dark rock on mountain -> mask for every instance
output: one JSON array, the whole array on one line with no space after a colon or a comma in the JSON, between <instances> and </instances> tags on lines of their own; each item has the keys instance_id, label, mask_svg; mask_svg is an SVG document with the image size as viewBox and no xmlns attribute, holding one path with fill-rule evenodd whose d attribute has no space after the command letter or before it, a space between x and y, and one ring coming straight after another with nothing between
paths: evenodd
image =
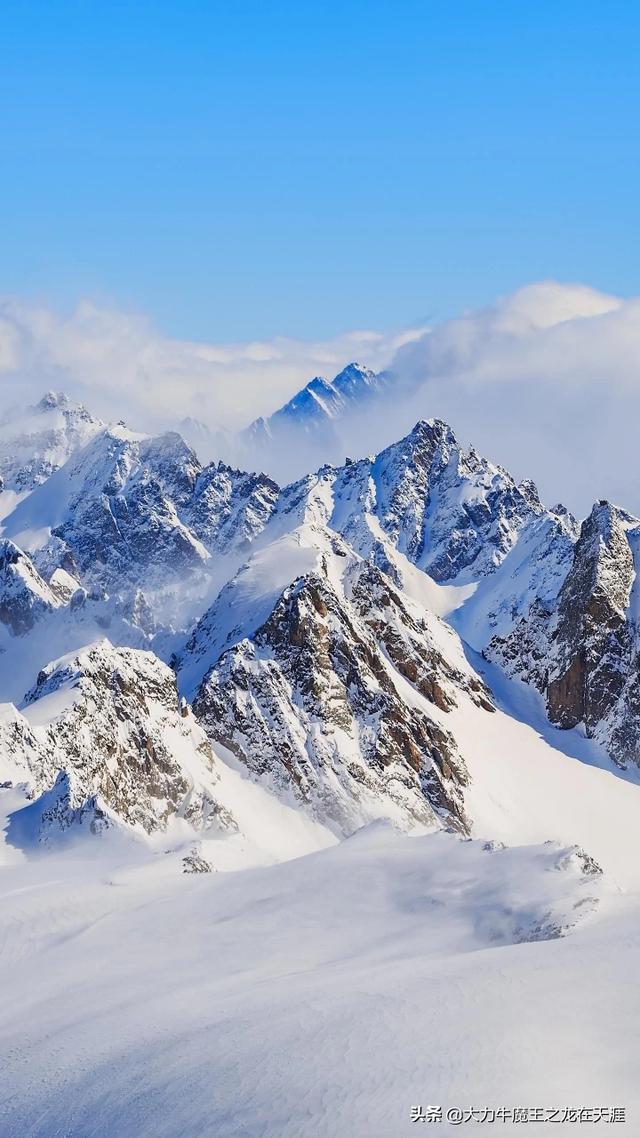
<instances>
[{"instance_id":1,"label":"dark rock on mountain","mask_svg":"<svg viewBox=\"0 0 640 1138\"><path fill-rule=\"evenodd\" d=\"M624 672L619 665L630 649L626 616L634 575L633 559L621 513L604 501L595 506L583 526L575 549L573 563L560 593L554 642L554 668L547 686L547 706L551 720L564 727L571 727L582 721L591 732L619 697L624 684Z\"/></svg>"},{"instance_id":2,"label":"dark rock on mountain","mask_svg":"<svg viewBox=\"0 0 640 1138\"><path fill-rule=\"evenodd\" d=\"M640 541L640 521L602 500L583 523L560 589L552 602L536 599L508 637L492 641L486 653L510 672L537 686L544 696L550 721L565 729L583 724L587 735L598 740L616 762L623 766L640 762L640 647L632 597L636 575L634 552Z\"/></svg>"},{"instance_id":3,"label":"dark rock on mountain","mask_svg":"<svg viewBox=\"0 0 640 1138\"><path fill-rule=\"evenodd\" d=\"M283 592L270 615L250 640L242 639L224 652L201 684L193 709L213 740L227 746L257 775L265 777L277 787L288 789L318 817L329 820L339 833L349 833L361 822L381 813L404 822L433 824L433 820L467 830L462 791L467 779L464 762L449 731L427 709L428 703L445 712L456 704L456 689L462 690L490 710L489 694L476 679L470 682L447 663L431 641L428 630L417 625L387 579L375 566L361 562L351 578L350 601L318 572L301 577ZM402 684L417 694L408 700Z\"/></svg>"},{"instance_id":4,"label":"dark rock on mountain","mask_svg":"<svg viewBox=\"0 0 640 1138\"><path fill-rule=\"evenodd\" d=\"M37 563L48 577L59 567L69 567L82 585L100 587L113 594L160 587L173 580L204 572L212 553L225 553L244 546L266 525L279 489L267 476L246 474L217 463L203 469L193 451L176 432L153 438L140 437L120 426L101 431L91 442L14 510L7 522L7 532L18 533L48 520L52 535L37 552Z\"/></svg>"},{"instance_id":5,"label":"dark rock on mountain","mask_svg":"<svg viewBox=\"0 0 640 1138\"><path fill-rule=\"evenodd\" d=\"M190 529L209 550L224 553L235 548L247 548L250 543L264 528L272 513L279 494L279 486L266 475L242 472L220 462L203 469L196 482L188 515Z\"/></svg>"},{"instance_id":6,"label":"dark rock on mountain","mask_svg":"<svg viewBox=\"0 0 640 1138\"><path fill-rule=\"evenodd\" d=\"M173 672L150 653L114 647L106 640L82 652L52 663L39 674L36 683L25 699L21 715L3 727L20 743L19 757L36 792L44 796L50 822L52 809L65 814L70 822L83 820L88 811L149 833L165 827L176 814L195 827L236 827L229 812L215 800L216 764L207 737L192 718L181 716ZM193 777L197 770L200 782Z\"/></svg>"},{"instance_id":7,"label":"dark rock on mountain","mask_svg":"<svg viewBox=\"0 0 640 1138\"><path fill-rule=\"evenodd\" d=\"M29 632L40 618L55 609L60 603L59 597L41 577L29 557L12 542L6 539L0 539L0 620L14 636L21 636Z\"/></svg>"},{"instance_id":8,"label":"dark rock on mountain","mask_svg":"<svg viewBox=\"0 0 640 1138\"><path fill-rule=\"evenodd\" d=\"M536 489L530 481L517 485L507 472L481 458L474 449L464 450L449 427L439 420L419 422L405 439L381 452L372 464L371 474L376 490L376 513L384 529L404 553L439 583L490 573L511 549L524 522L543 511Z\"/></svg>"},{"instance_id":9,"label":"dark rock on mountain","mask_svg":"<svg viewBox=\"0 0 640 1138\"><path fill-rule=\"evenodd\" d=\"M546 691L549 719L566 728L583 722L588 735L598 738L616 761L624 766L629 762L640 763L640 686L638 682L639 648L637 626L629 607L636 574L631 543L636 547L640 533L640 522L606 502L599 502L583 525L575 551L573 564L560 594L551 665Z\"/></svg>"}]
</instances>

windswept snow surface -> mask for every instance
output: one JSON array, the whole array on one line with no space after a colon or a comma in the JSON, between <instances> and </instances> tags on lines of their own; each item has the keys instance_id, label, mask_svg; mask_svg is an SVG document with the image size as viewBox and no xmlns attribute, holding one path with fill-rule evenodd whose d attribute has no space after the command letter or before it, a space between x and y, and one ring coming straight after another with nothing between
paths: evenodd
<instances>
[{"instance_id":1,"label":"windswept snow surface","mask_svg":"<svg viewBox=\"0 0 640 1138\"><path fill-rule=\"evenodd\" d=\"M411 1106L474 1107L625 1107L626 1123L577 1126L531 1122L532 1133L639 1133L640 1105L636 1067L640 1002L636 978L640 964L640 785L635 774L620 771L580 732L551 728L538 695L474 656L467 662L454 631L438 623L441 648L462 666L483 671L498 706L490 715L462 695L457 708L439 715L459 739L472 779L464 798L474 825L472 842L441 832L411 838L375 823L341 843L229 766L221 772L220 795L240 824L240 833L197 843L197 853L214 872L184 874L185 835L168 832L150 846L110 834L57 851L25 857L11 845L0 846L0 948L7 984L0 1010L0 1135L32 1138L399 1138L416 1132ZM283 537L278 556L259 552L240 576L248 618L257 620L249 601L278 586L279 559L309 557L303 529ZM490 1132L488 1125L443 1123L432 1124L438 1135ZM22 805L14 788L0 791L0 805L8 815ZM522 1134L521 1123L495 1122L501 1134ZM402 695L419 704L423 697L407 682ZM580 847L604 870L595 873Z\"/></svg>"},{"instance_id":2,"label":"windswept snow surface","mask_svg":"<svg viewBox=\"0 0 640 1138\"><path fill-rule=\"evenodd\" d=\"M69 856L15 867L3 883L0 925L8 983L2 1005L1 1133L32 1138L68 1135L81 1138L214 1138L387 1138L414 1133L411 1106L626 1105L628 1118L639 1118L636 1060L640 942L637 897L619 893L606 876L586 870L579 854L556 844L502 850L442 833L411 838L376 824L333 848L279 865L236 873L181 876L169 858L116 867L96 853L85 860ZM462 1129L444 1122L436 1133L460 1133ZM500 1123L502 1134L520 1130ZM557 1133L540 1124L535 1133Z\"/></svg>"},{"instance_id":3,"label":"windswept snow surface","mask_svg":"<svg viewBox=\"0 0 640 1138\"><path fill-rule=\"evenodd\" d=\"M469 842L443 832L411 838L375 823L342 843L298 857L310 835L280 852L289 861L259 867L228 839L219 840L218 867L238 872L182 875L179 850L134 848L106 837L70 851L8 865L0 877L0 940L8 983L0 1012L1 1094L0 1133L35 1138L178 1138L392 1138L416 1132L410 1107L626 1107L626 1124L592 1126L595 1132L638 1134L640 1114L637 1074L640 947L640 786L615 773L591 742L543 726L542 714L520 685L505 682L496 692L501 707L492 717L465 706L456 713L474 780L469 793L477 837ZM463 1127L443 1121L437 1134L484 1133L483 1124ZM536 1123L534 1132L545 1136L583 1128ZM238 800L250 814L260 807L239 783ZM278 812L265 822L276 854ZM500 1122L500 1134L522 1133L520 1124ZM600 874L574 843L600 862Z\"/></svg>"}]
</instances>

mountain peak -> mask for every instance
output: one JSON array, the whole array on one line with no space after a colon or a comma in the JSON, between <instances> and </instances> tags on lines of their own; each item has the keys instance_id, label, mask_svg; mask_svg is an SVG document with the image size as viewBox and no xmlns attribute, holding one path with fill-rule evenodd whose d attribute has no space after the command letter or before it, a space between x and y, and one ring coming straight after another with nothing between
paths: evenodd
<instances>
[{"instance_id":1,"label":"mountain peak","mask_svg":"<svg viewBox=\"0 0 640 1138\"><path fill-rule=\"evenodd\" d=\"M624 528L634 527L638 525L640 519L620 506L606 499L600 499L593 504L591 511L584 524L588 523L592 526L598 526L606 528L612 525L620 525Z\"/></svg>"},{"instance_id":2,"label":"mountain peak","mask_svg":"<svg viewBox=\"0 0 640 1138\"><path fill-rule=\"evenodd\" d=\"M44 394L37 405L37 410L41 411L45 411L57 408L67 408L71 405L71 401L68 395L64 392L57 392L50 390Z\"/></svg>"},{"instance_id":3,"label":"mountain peak","mask_svg":"<svg viewBox=\"0 0 640 1138\"><path fill-rule=\"evenodd\" d=\"M583 544L595 538L601 539L606 546L610 545L616 538L630 527L638 524L638 519L606 499L600 499L593 505L590 513L582 523L581 532L581 540Z\"/></svg>"},{"instance_id":4,"label":"mountain peak","mask_svg":"<svg viewBox=\"0 0 640 1138\"><path fill-rule=\"evenodd\" d=\"M321 376L315 376L282 406L268 417L256 419L246 430L245 435L253 445L257 441L268 447L285 433L289 438L292 432L326 439L333 430L333 421L359 409L380 394L386 386L389 378L385 373L377 374L358 361L351 361L331 380Z\"/></svg>"},{"instance_id":5,"label":"mountain peak","mask_svg":"<svg viewBox=\"0 0 640 1138\"><path fill-rule=\"evenodd\" d=\"M356 391L359 388L365 387L372 384L377 378L376 373L359 362L354 361L350 363L340 372L335 376L332 382L335 388L345 395Z\"/></svg>"},{"instance_id":6,"label":"mountain peak","mask_svg":"<svg viewBox=\"0 0 640 1138\"><path fill-rule=\"evenodd\" d=\"M432 418L428 419L419 419L407 437L408 438L422 438L427 437L431 439L435 438L448 439L456 441L453 429L444 421L438 418Z\"/></svg>"}]
</instances>

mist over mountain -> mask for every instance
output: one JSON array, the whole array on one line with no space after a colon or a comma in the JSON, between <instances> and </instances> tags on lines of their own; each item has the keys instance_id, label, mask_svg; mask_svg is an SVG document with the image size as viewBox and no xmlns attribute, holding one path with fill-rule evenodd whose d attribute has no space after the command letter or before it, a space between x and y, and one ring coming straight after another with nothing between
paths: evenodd
<instances>
[{"instance_id":1,"label":"mist over mountain","mask_svg":"<svg viewBox=\"0 0 640 1138\"><path fill-rule=\"evenodd\" d=\"M637 371L640 340L639 301L607 295L585 286L546 281L524 287L489 306L438 322L418 321L408 328L385 333L364 330L307 343L282 337L263 342L208 344L168 339L139 316L84 303L66 316L16 300L6 300L0 311L0 372L4 402L37 402L46 386L67 391L105 421L126 420L130 427L145 433L180 429L204 460L221 458L240 468L259 466L279 482L292 481L311 467L377 451L406 434L419 418L438 417L452 424L461 438L508 467L519 478L533 477L547 500L563 499L576 514L586 514L592 502L602 496L639 513L640 487L636 473L634 424L640 410ZM331 407L330 429L313 433L283 430L289 416L278 412L300 397L317 376L316 406ZM337 399L331 387L352 360L383 380L388 398L354 401L345 390ZM247 440L246 428L257 421L267 422L278 414L280 445L256 449L256 427Z\"/></svg>"}]
</instances>

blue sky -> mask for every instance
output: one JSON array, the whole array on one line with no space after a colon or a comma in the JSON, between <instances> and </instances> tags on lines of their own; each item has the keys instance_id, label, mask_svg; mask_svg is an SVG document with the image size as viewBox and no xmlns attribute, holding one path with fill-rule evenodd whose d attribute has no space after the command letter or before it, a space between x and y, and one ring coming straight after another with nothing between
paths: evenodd
<instances>
[{"instance_id":1,"label":"blue sky","mask_svg":"<svg viewBox=\"0 0 640 1138\"><path fill-rule=\"evenodd\" d=\"M227 340L275 336L328 337L356 327L390 328L450 315L540 278L574 279L623 296L638 293L640 172L638 148L640 7L626 2L388 2L294 3L61 0L4 4L0 82L2 244L0 291L71 307L83 295L145 313L169 336Z\"/></svg>"}]
</instances>

